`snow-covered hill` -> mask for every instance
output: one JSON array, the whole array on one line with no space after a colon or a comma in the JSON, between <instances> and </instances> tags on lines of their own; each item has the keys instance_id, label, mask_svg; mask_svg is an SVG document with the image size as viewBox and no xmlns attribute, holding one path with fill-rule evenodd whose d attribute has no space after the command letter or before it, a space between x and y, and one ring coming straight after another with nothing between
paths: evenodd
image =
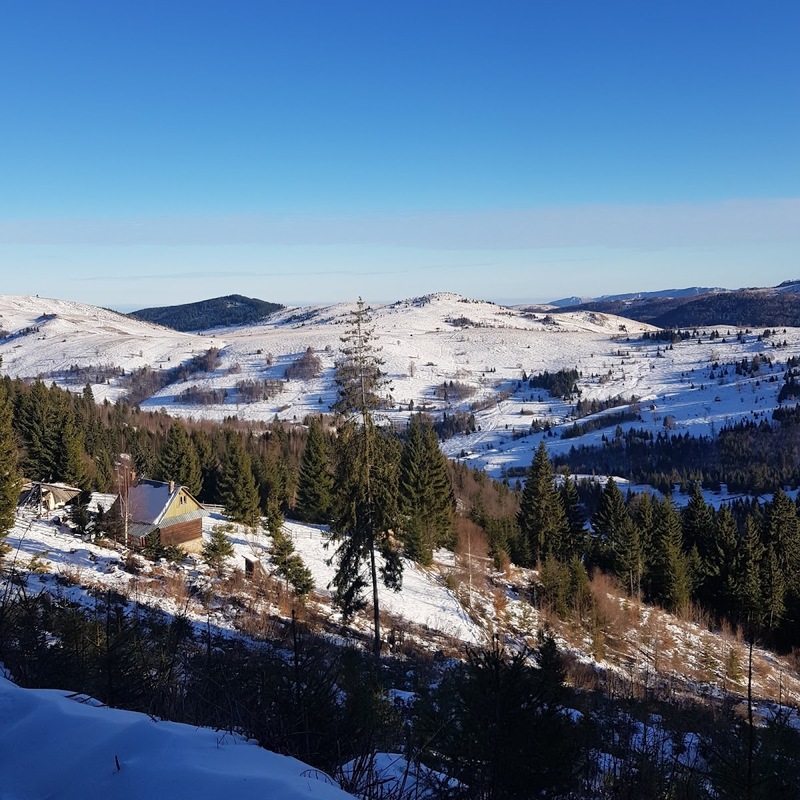
<instances>
[{"instance_id":1,"label":"snow-covered hill","mask_svg":"<svg viewBox=\"0 0 800 800\"><path fill-rule=\"evenodd\" d=\"M391 383L392 407L381 414L382 421L401 425L412 411L425 410L437 417L458 412L475 415L475 432L446 440L443 450L497 476L526 465L542 437L554 453L578 443L596 443L614 431L616 422L567 440L559 436L576 421L574 405L527 386L521 378L545 371L578 369L581 399L615 404L632 415L622 426L712 435L729 421L768 418L776 405L787 358L800 355L800 329L781 329L769 337L723 325L712 339L712 327L674 345L641 338L652 326L611 315L587 311L531 312L440 292L373 308L376 341ZM192 418L302 421L310 413L327 412L335 399L334 365L354 304L283 309L260 324L193 334L180 333L91 306L45 298L0 296L0 327L7 333L0 341L4 372L14 377L50 379L79 392L88 379L98 400L123 396L128 374L145 366L164 373L215 347L220 353L214 370L175 379L143 401L143 407L162 408L173 415ZM322 363L318 376L286 380L286 370L309 349ZM237 386L246 381L270 381L277 390L269 399L249 402ZM737 374L735 364L758 355L763 364L755 374ZM205 395L203 403L186 401L182 394L188 388ZM121 377L99 368L110 366L126 371ZM67 372L72 366L97 369L74 373ZM533 433L539 428L552 428L552 434ZM612 412L594 413L595 420Z\"/></svg>"},{"instance_id":2,"label":"snow-covered hill","mask_svg":"<svg viewBox=\"0 0 800 800\"><path fill-rule=\"evenodd\" d=\"M0 796L7 798L60 798L64 800L98 800L148 797L167 800L215 800L222 796L239 800L273 798L284 800L343 800L354 797L343 791L328 777L298 760L264 750L239 735L160 720L144 714L105 707L87 696L51 689L21 689L2 676L0 669L0 750L3 754Z\"/></svg>"}]
</instances>

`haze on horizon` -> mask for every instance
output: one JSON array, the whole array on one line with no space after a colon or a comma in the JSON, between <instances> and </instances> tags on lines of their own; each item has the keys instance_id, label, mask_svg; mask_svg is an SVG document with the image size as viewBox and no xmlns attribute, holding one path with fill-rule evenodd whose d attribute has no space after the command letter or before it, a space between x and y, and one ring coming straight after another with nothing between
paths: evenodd
<instances>
[{"instance_id":1,"label":"haze on horizon","mask_svg":"<svg viewBox=\"0 0 800 800\"><path fill-rule=\"evenodd\" d=\"M125 309L177 304L236 292L290 305L364 298L377 303L443 290L507 303L691 286L773 285L797 276L800 259L800 61L795 54L800 5L782 0L765 9L729 2L642 4L581 0L568 4L410 0L404 4L255 0L228 5L202 0L188 6L145 0L12 3L0 8L0 64L5 125L0 128L0 269L3 294L40 294Z\"/></svg>"}]
</instances>

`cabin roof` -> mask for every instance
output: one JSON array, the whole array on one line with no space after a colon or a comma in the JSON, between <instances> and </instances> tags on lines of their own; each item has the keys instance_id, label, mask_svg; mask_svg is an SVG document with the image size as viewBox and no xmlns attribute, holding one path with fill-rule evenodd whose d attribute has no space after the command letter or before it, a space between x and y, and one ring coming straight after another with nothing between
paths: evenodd
<instances>
[{"instance_id":1,"label":"cabin roof","mask_svg":"<svg viewBox=\"0 0 800 800\"><path fill-rule=\"evenodd\" d=\"M171 505L182 492L188 495L200 507L170 518L169 525L206 516L207 513L185 488L179 485L146 479L142 479L128 490L128 516L133 523L146 524L150 526L160 526Z\"/></svg>"}]
</instances>

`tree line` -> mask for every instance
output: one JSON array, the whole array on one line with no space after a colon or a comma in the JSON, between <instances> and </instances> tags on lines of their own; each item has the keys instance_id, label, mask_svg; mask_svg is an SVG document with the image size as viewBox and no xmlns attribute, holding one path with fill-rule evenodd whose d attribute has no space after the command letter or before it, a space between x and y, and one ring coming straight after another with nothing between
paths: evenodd
<instances>
[{"instance_id":1,"label":"tree line","mask_svg":"<svg viewBox=\"0 0 800 800\"><path fill-rule=\"evenodd\" d=\"M693 482L699 482L706 488L717 490L724 484L729 491L758 494L771 492L782 486L797 487L800 483L800 404L782 406L774 410L771 419L749 420L726 426L718 431L716 437L672 434L668 431L654 433L648 429L631 428L606 438L599 447L575 446L566 454L556 458L556 464L582 474L613 474L626 477L636 483L648 484L667 494L671 493L677 484L687 489Z\"/></svg>"}]
</instances>

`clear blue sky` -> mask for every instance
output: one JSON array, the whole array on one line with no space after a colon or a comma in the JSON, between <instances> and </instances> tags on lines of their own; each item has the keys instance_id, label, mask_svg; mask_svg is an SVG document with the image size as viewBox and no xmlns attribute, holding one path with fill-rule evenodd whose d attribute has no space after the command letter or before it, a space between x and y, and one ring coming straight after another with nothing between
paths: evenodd
<instances>
[{"instance_id":1,"label":"clear blue sky","mask_svg":"<svg viewBox=\"0 0 800 800\"><path fill-rule=\"evenodd\" d=\"M0 293L48 295L119 307L175 303L237 292L289 304L364 298L382 302L444 289L484 299L526 300L694 285L770 285L800 274L800 2L787 2L505 0L280 0L0 0Z\"/></svg>"}]
</instances>

